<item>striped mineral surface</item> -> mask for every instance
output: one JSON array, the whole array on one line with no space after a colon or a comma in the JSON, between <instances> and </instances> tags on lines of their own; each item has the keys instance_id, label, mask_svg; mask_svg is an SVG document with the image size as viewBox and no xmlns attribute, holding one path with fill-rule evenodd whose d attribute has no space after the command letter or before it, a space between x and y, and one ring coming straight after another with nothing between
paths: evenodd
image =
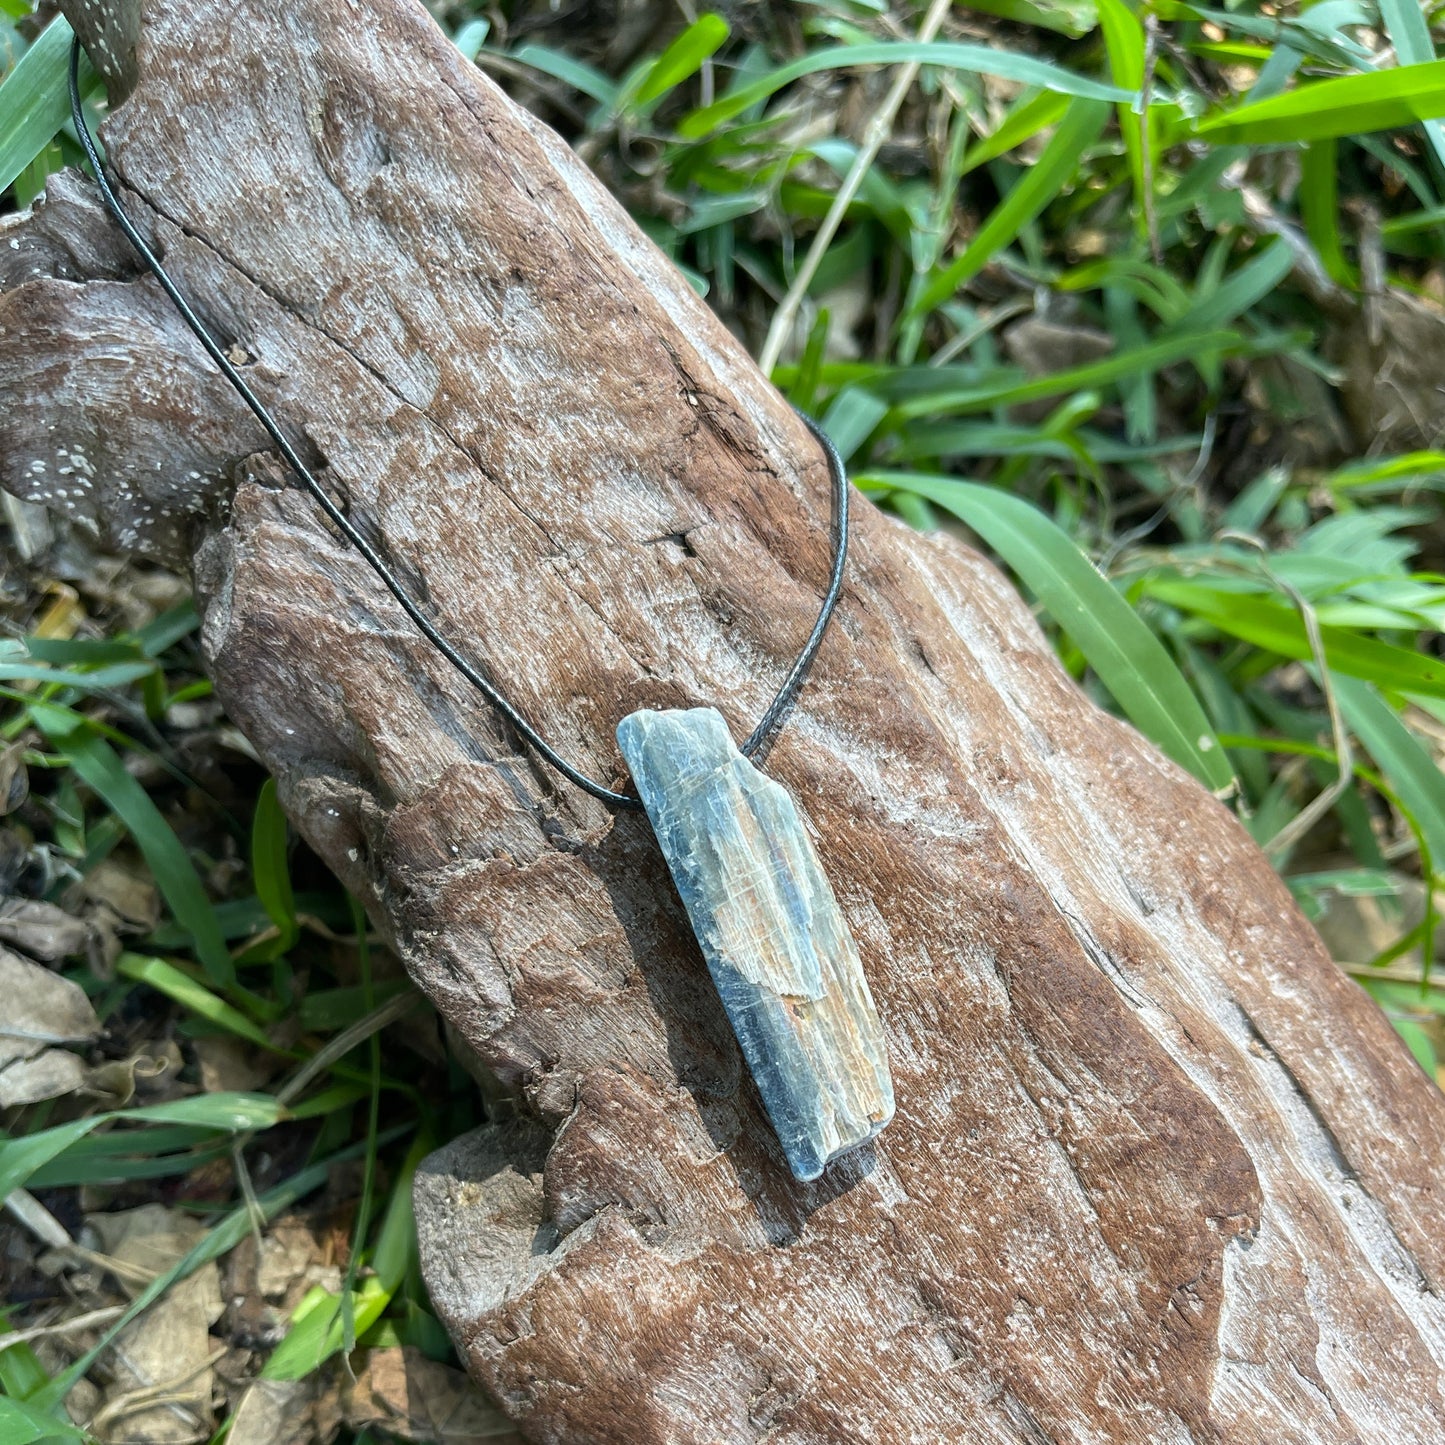
<instances>
[{"instance_id":1,"label":"striped mineral surface","mask_svg":"<svg viewBox=\"0 0 1445 1445\"><path fill-rule=\"evenodd\" d=\"M790 795L739 753L720 714L712 708L631 713L618 727L618 740L746 1060L795 1178L815 1179L830 1160L876 1135L894 1115L893 1093L882 1030L851 934Z\"/></svg>"}]
</instances>

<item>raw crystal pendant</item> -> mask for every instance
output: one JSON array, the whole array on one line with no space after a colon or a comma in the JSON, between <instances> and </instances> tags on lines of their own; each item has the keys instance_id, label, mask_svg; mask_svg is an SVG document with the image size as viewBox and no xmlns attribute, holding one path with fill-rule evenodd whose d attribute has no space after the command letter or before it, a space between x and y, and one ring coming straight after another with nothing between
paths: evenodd
<instances>
[{"instance_id":1,"label":"raw crystal pendant","mask_svg":"<svg viewBox=\"0 0 1445 1445\"><path fill-rule=\"evenodd\" d=\"M892 1085L881 1027L853 940L790 795L737 751L721 715L713 708L633 712L620 723L617 738L746 1059L795 1178L814 1180L831 1159L878 1134L894 1114Z\"/></svg>"}]
</instances>

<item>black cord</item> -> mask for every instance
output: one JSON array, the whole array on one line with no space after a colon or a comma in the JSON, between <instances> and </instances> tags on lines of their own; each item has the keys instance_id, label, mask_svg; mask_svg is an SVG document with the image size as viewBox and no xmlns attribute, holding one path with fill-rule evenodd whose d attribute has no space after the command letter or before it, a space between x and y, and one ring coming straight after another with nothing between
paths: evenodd
<instances>
[{"instance_id":1,"label":"black cord","mask_svg":"<svg viewBox=\"0 0 1445 1445\"><path fill-rule=\"evenodd\" d=\"M460 654L424 614L374 548L340 510L306 466L297 451L205 326L126 214L109 183L83 114L78 75L81 48L78 38L71 45L69 88L72 120L108 210L216 366L264 428L300 482L330 520L370 566L425 638L470 682L544 760L575 785L607 804L640 810L638 797L611 789L569 764L483 674ZM831 440L810 417L797 413L823 450L832 480L834 558L828 587L816 623L768 709L740 750L751 757L775 734L805 681L840 596L844 578L849 530L848 486L844 462Z\"/></svg>"}]
</instances>

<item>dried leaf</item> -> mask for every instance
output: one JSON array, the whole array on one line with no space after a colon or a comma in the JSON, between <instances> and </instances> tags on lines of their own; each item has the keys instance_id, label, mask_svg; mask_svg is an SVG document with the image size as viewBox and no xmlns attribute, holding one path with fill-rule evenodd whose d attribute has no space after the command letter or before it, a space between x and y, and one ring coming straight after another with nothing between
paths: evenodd
<instances>
[{"instance_id":1,"label":"dried leaf","mask_svg":"<svg viewBox=\"0 0 1445 1445\"><path fill-rule=\"evenodd\" d=\"M52 904L28 899L6 899L0 902L0 943L11 945L33 958L49 962L84 953L90 932L86 923ZM3 770L0 770L0 793L3 793Z\"/></svg>"},{"instance_id":2,"label":"dried leaf","mask_svg":"<svg viewBox=\"0 0 1445 1445\"><path fill-rule=\"evenodd\" d=\"M18 809L25 801L29 793L29 778L24 759L25 746L24 742L16 741L0 750L0 815L6 815Z\"/></svg>"},{"instance_id":3,"label":"dried leaf","mask_svg":"<svg viewBox=\"0 0 1445 1445\"><path fill-rule=\"evenodd\" d=\"M59 1096L79 1088L85 1080L85 1065L78 1056L55 1046L93 1041L101 1032L101 1024L83 990L73 982L31 961L0 947L0 997L7 1001L0 1015L0 1106L9 1107Z\"/></svg>"},{"instance_id":4,"label":"dried leaf","mask_svg":"<svg viewBox=\"0 0 1445 1445\"><path fill-rule=\"evenodd\" d=\"M313 1376L299 1381L257 1380L248 1385L234 1416L227 1439L229 1445L310 1445L315 1440L329 1438L320 1427L317 1410L323 1390L321 1380ZM334 1415L337 1409L333 1400L330 1413Z\"/></svg>"},{"instance_id":5,"label":"dried leaf","mask_svg":"<svg viewBox=\"0 0 1445 1445\"><path fill-rule=\"evenodd\" d=\"M65 1050L47 1049L29 1058L17 1060L0 1069L0 1107L8 1108L41 1102L78 1091L86 1082L86 1066L78 1056Z\"/></svg>"},{"instance_id":6,"label":"dried leaf","mask_svg":"<svg viewBox=\"0 0 1445 1445\"><path fill-rule=\"evenodd\" d=\"M98 864L85 878L83 886L86 897L93 903L109 908L123 924L143 933L154 929L160 918L160 900L156 887L146 872L129 868L112 857Z\"/></svg>"},{"instance_id":7,"label":"dried leaf","mask_svg":"<svg viewBox=\"0 0 1445 1445\"><path fill-rule=\"evenodd\" d=\"M180 1445L210 1432L214 1424L211 1411L213 1346L208 1329L223 1313L218 1269L213 1260L176 1284L121 1332L113 1349L114 1381L91 1429L110 1445L142 1441L149 1445ZM87 1217L87 1224L100 1236L106 1253L121 1264L157 1275L171 1268L207 1233L203 1223L154 1203L129 1211Z\"/></svg>"},{"instance_id":8,"label":"dried leaf","mask_svg":"<svg viewBox=\"0 0 1445 1445\"><path fill-rule=\"evenodd\" d=\"M370 1350L364 1354L354 1383L343 1389L342 1402L346 1423L354 1429L374 1427L419 1445L469 1445L473 1442L517 1439L514 1423L487 1402L481 1392L463 1373L432 1361L416 1349L405 1347Z\"/></svg>"},{"instance_id":9,"label":"dried leaf","mask_svg":"<svg viewBox=\"0 0 1445 1445\"><path fill-rule=\"evenodd\" d=\"M266 1054L239 1039L217 1035L198 1038L194 1043L194 1050L198 1060L203 1088L206 1092L249 1092L257 1090L270 1081L283 1061L274 1055Z\"/></svg>"},{"instance_id":10,"label":"dried leaf","mask_svg":"<svg viewBox=\"0 0 1445 1445\"><path fill-rule=\"evenodd\" d=\"M0 1017L0 1050L8 1050L8 1057L28 1056L45 1046L93 1041L101 1031L101 1024L83 990L71 980L0 947L0 997L6 1000L4 1013Z\"/></svg>"},{"instance_id":11,"label":"dried leaf","mask_svg":"<svg viewBox=\"0 0 1445 1445\"><path fill-rule=\"evenodd\" d=\"M279 1221L263 1238L260 1260L256 1276L256 1288L263 1297L290 1309L314 1286L338 1293L342 1282L342 1269L306 1223Z\"/></svg>"},{"instance_id":12,"label":"dried leaf","mask_svg":"<svg viewBox=\"0 0 1445 1445\"><path fill-rule=\"evenodd\" d=\"M153 1275L165 1273L185 1256L207 1234L206 1225L190 1216L158 1204L149 1204L128 1210L87 1215L85 1223L99 1238L105 1254Z\"/></svg>"},{"instance_id":13,"label":"dried leaf","mask_svg":"<svg viewBox=\"0 0 1445 1445\"><path fill-rule=\"evenodd\" d=\"M183 1067L184 1061L174 1040L162 1040L147 1051L134 1054L125 1059L108 1061L87 1071L85 1089L98 1097L100 1106L109 1109L121 1108L130 1103L138 1090L153 1096L166 1079L173 1079Z\"/></svg>"}]
</instances>

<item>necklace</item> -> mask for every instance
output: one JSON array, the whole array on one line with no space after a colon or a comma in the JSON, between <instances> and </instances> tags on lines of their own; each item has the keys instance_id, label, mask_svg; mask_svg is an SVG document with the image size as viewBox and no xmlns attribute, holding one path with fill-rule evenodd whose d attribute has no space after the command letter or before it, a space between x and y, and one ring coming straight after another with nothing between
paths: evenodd
<instances>
[{"instance_id":1,"label":"necklace","mask_svg":"<svg viewBox=\"0 0 1445 1445\"><path fill-rule=\"evenodd\" d=\"M646 811L790 1170L800 1182L816 1178L830 1160L875 1136L893 1117L893 1092L882 1031L853 939L790 794L750 761L779 730L807 677L842 591L849 533L848 485L842 457L821 428L798 413L826 457L832 485L834 559L817 620L769 706L741 748L735 744L720 713L712 707L634 712L620 720L616 737L637 793L618 790L587 776L558 753L499 689L446 638L311 472L274 417L249 386L133 224L108 180L80 104L78 40L72 43L69 76L71 116L107 209L200 344L272 440L301 485L386 587L418 630L552 768L580 789L613 807Z\"/></svg>"}]
</instances>

